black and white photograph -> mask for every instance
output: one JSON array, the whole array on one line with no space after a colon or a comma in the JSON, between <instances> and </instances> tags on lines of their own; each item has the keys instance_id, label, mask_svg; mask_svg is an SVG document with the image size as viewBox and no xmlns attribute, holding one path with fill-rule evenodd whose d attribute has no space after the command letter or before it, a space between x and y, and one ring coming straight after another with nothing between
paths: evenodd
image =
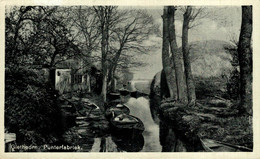
<instances>
[{"instance_id":1,"label":"black and white photograph","mask_svg":"<svg viewBox=\"0 0 260 159\"><path fill-rule=\"evenodd\" d=\"M173 1L172 5L154 5L150 6L126 5L5 5L4 18L4 57L3 83L4 109L3 125L4 137L4 154L61 152L80 153L131 152L172 152L242 152L255 152L253 117L253 52L253 33L258 28L253 28L255 22L253 16L254 5L175 5Z\"/></svg>"}]
</instances>

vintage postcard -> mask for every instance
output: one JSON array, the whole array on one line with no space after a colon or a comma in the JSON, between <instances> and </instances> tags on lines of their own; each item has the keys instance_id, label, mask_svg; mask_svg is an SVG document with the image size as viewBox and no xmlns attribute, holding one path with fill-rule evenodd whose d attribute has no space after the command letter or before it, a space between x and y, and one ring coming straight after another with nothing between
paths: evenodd
<instances>
[{"instance_id":1,"label":"vintage postcard","mask_svg":"<svg viewBox=\"0 0 260 159\"><path fill-rule=\"evenodd\" d=\"M93 1L89 2L81 1L10 1L0 0L1 34L1 93L1 149L0 158L123 158L259 158L259 123L258 74L259 28L260 2L256 0L244 1L163 1Z\"/></svg>"}]
</instances>

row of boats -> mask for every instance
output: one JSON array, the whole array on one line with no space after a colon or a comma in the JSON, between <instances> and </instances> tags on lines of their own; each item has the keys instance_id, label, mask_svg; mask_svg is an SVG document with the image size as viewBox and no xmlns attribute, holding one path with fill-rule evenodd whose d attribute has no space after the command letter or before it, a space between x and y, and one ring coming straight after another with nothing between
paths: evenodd
<instances>
[{"instance_id":1,"label":"row of boats","mask_svg":"<svg viewBox=\"0 0 260 159\"><path fill-rule=\"evenodd\" d=\"M131 132L134 134L139 134L143 132L145 128L143 122L138 118L134 116L130 115L130 110L126 104L122 104L120 99L122 95L123 96L126 96L130 94L131 96L131 92L129 92L126 90L120 90L120 93L111 93L108 95L109 101L109 107L106 109L105 116L109 121L111 125L111 129L113 133L119 134L123 134Z\"/></svg>"},{"instance_id":2,"label":"row of boats","mask_svg":"<svg viewBox=\"0 0 260 159\"><path fill-rule=\"evenodd\" d=\"M105 117L109 122L110 126L110 130L112 137L114 136L113 140L124 146L129 150L129 145L140 145L139 147L131 146L132 151L137 151L141 150L144 142L143 139L142 134L145 129L143 122L138 118L134 116L130 115L130 111L129 107L125 104L122 104L120 99L120 95L128 95L129 93L130 92L122 91L124 92L116 93L112 93L108 95L109 101L108 105L110 106L105 110ZM203 151L210 152L227 152L248 151L253 151L250 149L245 147L228 144L213 140L209 139L201 139L201 142L203 147ZM87 106L91 107L91 110L98 110L99 108L96 104L92 103ZM130 143L135 141L140 141L140 144L132 143ZM91 119L95 118L90 115L86 117ZM121 138L128 138L123 140ZM128 141L127 143L125 142Z\"/></svg>"},{"instance_id":3,"label":"row of boats","mask_svg":"<svg viewBox=\"0 0 260 159\"><path fill-rule=\"evenodd\" d=\"M119 95L119 93L113 93L108 96L110 100L108 105L109 105L105 112L105 116L108 120L110 124L110 130L113 142L122 150L128 152L138 152L142 150L145 142L142 134L145 129L143 122L138 118L132 115L130 115L130 111L129 107L125 104L122 104L122 102L120 99L120 95L122 96L126 96L128 95L136 97L136 93L130 93L126 91L121 91Z\"/></svg>"},{"instance_id":4,"label":"row of boats","mask_svg":"<svg viewBox=\"0 0 260 159\"><path fill-rule=\"evenodd\" d=\"M141 134L145 129L143 122L138 118L134 116L130 115L130 110L126 104L122 104L121 100L121 96L126 96L128 95L136 97L137 91L131 92L125 89L121 89L120 91L119 89L119 93L112 93L108 94L109 104L108 102L109 107L106 109L105 116L109 121L111 125L111 129L113 133L122 134L126 133Z\"/></svg>"}]
</instances>

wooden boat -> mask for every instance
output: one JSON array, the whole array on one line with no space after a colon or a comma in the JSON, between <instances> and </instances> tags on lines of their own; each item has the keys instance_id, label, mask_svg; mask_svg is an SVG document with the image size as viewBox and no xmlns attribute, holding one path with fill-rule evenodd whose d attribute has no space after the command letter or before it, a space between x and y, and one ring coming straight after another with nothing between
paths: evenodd
<instances>
[{"instance_id":1,"label":"wooden boat","mask_svg":"<svg viewBox=\"0 0 260 159\"><path fill-rule=\"evenodd\" d=\"M130 113L130 109L126 106L128 105L122 104L117 104L117 105L113 107L113 106L107 109L105 115L109 120L113 115L114 112L114 116L116 116L124 113L125 114L129 115Z\"/></svg>"},{"instance_id":2,"label":"wooden boat","mask_svg":"<svg viewBox=\"0 0 260 159\"><path fill-rule=\"evenodd\" d=\"M118 105L116 104L121 104L122 103L121 99L115 99L117 100L112 100L108 102L108 105L111 107Z\"/></svg>"},{"instance_id":3,"label":"wooden boat","mask_svg":"<svg viewBox=\"0 0 260 159\"><path fill-rule=\"evenodd\" d=\"M114 117L110 119L110 121L112 128L112 132L121 134L125 134L130 133L139 134L143 132L145 130L143 122L139 119L138 118L131 115L123 114L119 114L121 115L114 116Z\"/></svg>"},{"instance_id":4,"label":"wooden boat","mask_svg":"<svg viewBox=\"0 0 260 159\"><path fill-rule=\"evenodd\" d=\"M200 139L203 147L206 152L252 152L252 149L250 149L246 147L234 145L210 139Z\"/></svg>"},{"instance_id":5,"label":"wooden boat","mask_svg":"<svg viewBox=\"0 0 260 159\"><path fill-rule=\"evenodd\" d=\"M85 102L81 103L87 108L90 109L100 109L99 106L98 107L95 103L89 102Z\"/></svg>"},{"instance_id":6,"label":"wooden boat","mask_svg":"<svg viewBox=\"0 0 260 159\"><path fill-rule=\"evenodd\" d=\"M120 99L120 93L111 93L107 94L107 96L109 101L113 100Z\"/></svg>"},{"instance_id":7,"label":"wooden boat","mask_svg":"<svg viewBox=\"0 0 260 159\"><path fill-rule=\"evenodd\" d=\"M137 91L132 91L131 93L130 91L130 96L134 98L145 97L146 96L150 96L148 94Z\"/></svg>"},{"instance_id":8,"label":"wooden boat","mask_svg":"<svg viewBox=\"0 0 260 159\"><path fill-rule=\"evenodd\" d=\"M124 88L120 89L119 88L120 95L125 96L129 95L130 93L130 91Z\"/></svg>"},{"instance_id":9,"label":"wooden boat","mask_svg":"<svg viewBox=\"0 0 260 159\"><path fill-rule=\"evenodd\" d=\"M76 122L85 121L98 121L106 119L102 116L100 115L90 114L87 116L80 116L76 117Z\"/></svg>"},{"instance_id":10,"label":"wooden boat","mask_svg":"<svg viewBox=\"0 0 260 159\"><path fill-rule=\"evenodd\" d=\"M130 95L130 97L136 98L148 96L150 95L136 90L132 91L125 89L121 89L119 90L120 94L120 95L125 96Z\"/></svg>"}]
</instances>

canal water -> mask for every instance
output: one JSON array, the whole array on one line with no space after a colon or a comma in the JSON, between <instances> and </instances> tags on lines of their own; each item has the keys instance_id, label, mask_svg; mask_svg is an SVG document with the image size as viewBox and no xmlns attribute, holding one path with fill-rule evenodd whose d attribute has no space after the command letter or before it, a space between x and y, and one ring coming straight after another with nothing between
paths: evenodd
<instances>
[{"instance_id":1,"label":"canal water","mask_svg":"<svg viewBox=\"0 0 260 159\"><path fill-rule=\"evenodd\" d=\"M121 134L115 133L116 131L114 133L112 128L111 133L107 134L99 135L95 139L94 135L99 133L94 132L87 127L81 126L80 125L74 129L78 132L73 131L76 136L79 132L82 137L76 139L74 144L80 145L84 149L80 152L161 152L162 150L159 139L159 127L153 120L150 109L149 97L143 97L135 98L128 96L124 96L126 97L121 96L121 100L130 110L130 115L134 116L138 118L143 122L145 129L141 134L139 133L134 134L129 132L125 132ZM142 83L138 83L139 85L137 88L136 86L136 82L131 82L130 85L132 87L131 90L136 90L136 88L140 91L146 90L146 93L149 94L148 90L150 85L147 81L145 84L142 80ZM102 121L93 121L94 124L101 126L105 119L100 120ZM86 125L91 125L91 123L86 123ZM91 134L94 134L92 138ZM68 142L72 144L74 143Z\"/></svg>"},{"instance_id":2,"label":"canal water","mask_svg":"<svg viewBox=\"0 0 260 159\"><path fill-rule=\"evenodd\" d=\"M106 152L119 152L123 151L128 152L161 152L162 148L159 141L159 127L153 120L150 112L149 99L142 97L138 97L140 98L130 98L125 104L129 107L130 111L130 115L132 115L140 119L143 123L145 127L145 131L140 135L137 136L133 138L129 138L129 134L122 134L122 136L116 136L110 135L106 137L105 136L106 143L105 141ZM101 142L102 138L95 138L91 149L90 152L100 152L102 143Z\"/></svg>"},{"instance_id":3,"label":"canal water","mask_svg":"<svg viewBox=\"0 0 260 159\"><path fill-rule=\"evenodd\" d=\"M149 100L143 97L138 97L140 98L130 98L128 102L126 103L130 110L130 115L136 116L137 117L143 122L145 127L145 131L143 133L144 141L144 145L142 150L140 151L145 152L161 152L162 148L159 141L159 126L154 122L152 118L149 104Z\"/></svg>"},{"instance_id":4,"label":"canal water","mask_svg":"<svg viewBox=\"0 0 260 159\"><path fill-rule=\"evenodd\" d=\"M136 149L132 149L133 151L138 150L136 151L147 152L161 152L162 150L159 139L159 125L156 124L152 118L150 107L149 98L141 97L137 98L129 98L125 101L124 101L130 110L130 115L132 115L138 118L143 122L145 129L145 130L139 138L138 137L130 142L128 143L133 145L129 147L136 147ZM128 90L133 91L139 90L139 91L148 93L149 95L150 85L149 81L144 80L144 81L137 80L137 81L133 80L128 83L127 88ZM111 145L111 142L106 143ZM141 142L143 141L144 143ZM137 147L140 146L139 148Z\"/></svg>"}]
</instances>

